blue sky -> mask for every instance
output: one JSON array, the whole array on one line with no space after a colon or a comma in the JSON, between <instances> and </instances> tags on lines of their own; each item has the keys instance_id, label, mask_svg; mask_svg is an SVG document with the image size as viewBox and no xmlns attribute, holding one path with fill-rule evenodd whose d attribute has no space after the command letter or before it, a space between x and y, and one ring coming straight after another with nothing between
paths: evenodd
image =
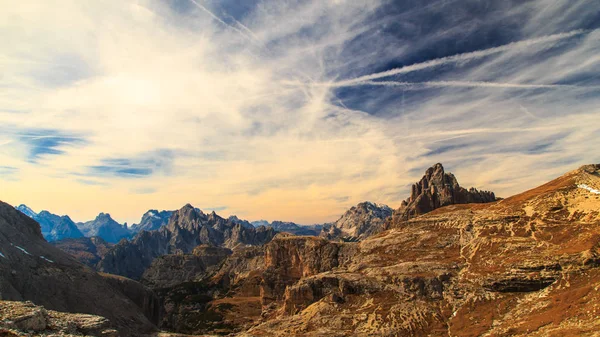
<instances>
[{"instance_id":1,"label":"blue sky","mask_svg":"<svg viewBox=\"0 0 600 337\"><path fill-rule=\"evenodd\" d=\"M600 6L597 1L536 0L526 1L449 0L427 1L271 1L141 0L90 2L59 1L61 5L40 1L6 2L0 17L0 35L4 43L0 53L0 198L13 204L26 203L36 209L48 209L84 220L104 210L122 221L136 221L146 209L176 209L189 202L200 208L214 208L252 220L261 218L313 223L333 220L351 205L366 200L397 206L426 168L441 161L462 184L492 190L503 197L535 186L586 163L600 162Z\"/></svg>"}]
</instances>

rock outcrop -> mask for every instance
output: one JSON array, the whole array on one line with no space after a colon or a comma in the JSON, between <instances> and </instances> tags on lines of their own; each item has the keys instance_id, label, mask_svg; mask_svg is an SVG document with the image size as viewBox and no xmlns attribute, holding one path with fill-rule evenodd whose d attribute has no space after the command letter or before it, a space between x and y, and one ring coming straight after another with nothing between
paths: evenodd
<instances>
[{"instance_id":1,"label":"rock outcrop","mask_svg":"<svg viewBox=\"0 0 600 337\"><path fill-rule=\"evenodd\" d=\"M472 187L468 190L460 186L457 180L453 174L445 172L442 164L439 163L426 170L425 174L419 182L412 185L411 193L410 197L403 201L399 209L394 212L394 217L405 220L427 213L444 206L456 204L481 203L496 202L496 197L494 193L489 191L479 191Z\"/></svg>"},{"instance_id":2,"label":"rock outcrop","mask_svg":"<svg viewBox=\"0 0 600 337\"><path fill-rule=\"evenodd\" d=\"M144 310L103 277L44 240L38 223L7 204L0 202L0 300L22 301L29 300L50 310L77 312L103 316L110 320L112 325L124 334L140 334L152 331L156 328L144 314Z\"/></svg>"},{"instance_id":3,"label":"rock outcrop","mask_svg":"<svg viewBox=\"0 0 600 337\"><path fill-rule=\"evenodd\" d=\"M358 241L376 233L381 232L384 228L386 219L392 215L393 211L389 206L370 202L362 202L357 205L352 207L347 211L333 224L325 225L319 235L330 240Z\"/></svg>"},{"instance_id":4,"label":"rock outcrop","mask_svg":"<svg viewBox=\"0 0 600 337\"><path fill-rule=\"evenodd\" d=\"M111 324L106 318L99 316L83 314L61 312L50 310L46 310L44 307L35 305L31 302L0 301L0 336L12 337L27 336L35 337L50 336L87 336L110 337L118 337L120 333L116 330L111 328Z\"/></svg>"},{"instance_id":5,"label":"rock outcrop","mask_svg":"<svg viewBox=\"0 0 600 337\"><path fill-rule=\"evenodd\" d=\"M154 259L162 255L175 254L189 254L199 245L207 245L234 249L241 246L252 245L260 245L270 241L276 232L271 228L260 227L256 228L247 226L221 218L214 212L208 215L188 204L181 209L173 213L168 224L155 231L143 231L139 233L130 241L122 241L113 247L100 262L98 266L100 271L124 276L139 280L144 272L152 263Z\"/></svg>"}]
</instances>

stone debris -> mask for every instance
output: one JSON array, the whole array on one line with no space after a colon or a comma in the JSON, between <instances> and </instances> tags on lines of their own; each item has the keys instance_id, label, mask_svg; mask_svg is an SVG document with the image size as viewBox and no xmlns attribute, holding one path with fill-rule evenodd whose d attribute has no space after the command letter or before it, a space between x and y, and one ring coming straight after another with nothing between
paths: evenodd
<instances>
[{"instance_id":1,"label":"stone debris","mask_svg":"<svg viewBox=\"0 0 600 337\"><path fill-rule=\"evenodd\" d=\"M118 331L110 328L110 323L106 318L99 316L84 314L67 313L49 310L46 310L43 306L38 306L29 301L24 302L12 301L0 301L0 336L25 336L29 337L44 336L91 336L114 337L120 336Z\"/></svg>"}]
</instances>

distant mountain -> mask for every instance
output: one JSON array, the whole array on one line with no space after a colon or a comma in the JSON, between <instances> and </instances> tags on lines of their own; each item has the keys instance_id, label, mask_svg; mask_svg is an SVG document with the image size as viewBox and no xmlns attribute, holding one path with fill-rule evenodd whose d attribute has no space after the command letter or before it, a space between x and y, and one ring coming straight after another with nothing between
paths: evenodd
<instances>
[{"instance_id":1,"label":"distant mountain","mask_svg":"<svg viewBox=\"0 0 600 337\"><path fill-rule=\"evenodd\" d=\"M251 228L255 227L253 224L246 220L240 219L237 216L233 215L229 217L228 220L234 223L239 224L246 228Z\"/></svg>"},{"instance_id":2,"label":"distant mountain","mask_svg":"<svg viewBox=\"0 0 600 337\"><path fill-rule=\"evenodd\" d=\"M173 213L173 211L169 211L163 210L164 211L153 210L149 210L143 215L139 224L133 224L130 230L136 233L142 231L142 230L149 231L158 229L168 223L169 219Z\"/></svg>"},{"instance_id":3,"label":"distant mountain","mask_svg":"<svg viewBox=\"0 0 600 337\"><path fill-rule=\"evenodd\" d=\"M246 226L230 219L224 219L213 212L208 215L188 204L179 210L173 213L167 225L153 231L141 231L130 241L122 241L110 249L98 265L100 271L124 276L135 279L139 279L155 258L163 255L181 253L187 254L192 252L194 248L202 244L233 249L250 245L261 245L271 240L276 233L272 228L262 227L257 228Z\"/></svg>"},{"instance_id":4,"label":"distant mountain","mask_svg":"<svg viewBox=\"0 0 600 337\"><path fill-rule=\"evenodd\" d=\"M131 237L132 233L127 227L126 225L122 225L117 222L107 213L100 213L94 220L83 223L77 223L77 226L84 236L89 237L98 236L110 243L117 243L122 239Z\"/></svg>"},{"instance_id":5,"label":"distant mountain","mask_svg":"<svg viewBox=\"0 0 600 337\"><path fill-rule=\"evenodd\" d=\"M269 222L266 220L258 220L256 221L252 221L251 224L256 227L263 226L270 226L270 222Z\"/></svg>"},{"instance_id":6,"label":"distant mountain","mask_svg":"<svg viewBox=\"0 0 600 337\"><path fill-rule=\"evenodd\" d=\"M79 238L84 236L73 221L71 220L69 216L59 216L44 210L39 213L34 212L31 208L21 203L16 209L38 222L40 225L43 237L49 242L55 241L67 238Z\"/></svg>"},{"instance_id":7,"label":"distant mountain","mask_svg":"<svg viewBox=\"0 0 600 337\"><path fill-rule=\"evenodd\" d=\"M252 225L257 227L260 226L271 227L275 230L279 232L286 232L291 233L295 235L319 235L323 226L321 225L301 225L291 222L278 221L274 221L271 223L265 220L259 220L254 222L253 220Z\"/></svg>"},{"instance_id":8,"label":"distant mountain","mask_svg":"<svg viewBox=\"0 0 600 337\"><path fill-rule=\"evenodd\" d=\"M15 208L31 218L35 217L38 214L35 212L30 208L24 204L22 204L16 207Z\"/></svg>"},{"instance_id":9,"label":"distant mountain","mask_svg":"<svg viewBox=\"0 0 600 337\"><path fill-rule=\"evenodd\" d=\"M335 223L324 226L321 236L331 240L336 239L341 239L347 241L355 241L363 239L373 234L381 231L384 227L386 219L392 215L393 209L386 205L373 203L366 201L352 207L341 216Z\"/></svg>"}]
</instances>

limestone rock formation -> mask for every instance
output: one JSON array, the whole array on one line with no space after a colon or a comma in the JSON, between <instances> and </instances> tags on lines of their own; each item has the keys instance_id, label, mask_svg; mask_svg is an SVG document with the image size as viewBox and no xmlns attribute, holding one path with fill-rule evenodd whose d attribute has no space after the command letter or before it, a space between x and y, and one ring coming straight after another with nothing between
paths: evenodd
<instances>
[{"instance_id":1,"label":"limestone rock formation","mask_svg":"<svg viewBox=\"0 0 600 337\"><path fill-rule=\"evenodd\" d=\"M442 164L439 163L426 170L425 174L419 182L412 185L411 193L410 197L403 201L399 209L395 212L394 217L406 220L444 206L456 204L481 203L493 202L497 200L494 192L484 191L479 191L472 187L468 190L460 186L457 180L453 174L445 172Z\"/></svg>"},{"instance_id":2,"label":"limestone rock formation","mask_svg":"<svg viewBox=\"0 0 600 337\"><path fill-rule=\"evenodd\" d=\"M208 215L188 204L172 214L168 224L155 231L143 231L139 233L130 241L122 241L110 249L98 265L100 271L124 276L139 280L144 272L152 263L154 259L162 255L175 254L189 254L198 246L203 244L234 249L241 246L250 245L260 245L270 241L275 234L274 229L265 227L251 228L222 218L214 212Z\"/></svg>"},{"instance_id":3,"label":"limestone rock formation","mask_svg":"<svg viewBox=\"0 0 600 337\"><path fill-rule=\"evenodd\" d=\"M110 322L104 317L92 315L61 312L50 310L46 310L44 307L35 305L31 302L0 301L0 336L11 337L24 336L39 337L52 335L53 336L84 336L119 337L119 332L111 328Z\"/></svg>"},{"instance_id":4,"label":"limestone rock formation","mask_svg":"<svg viewBox=\"0 0 600 337\"><path fill-rule=\"evenodd\" d=\"M352 207L347 211L334 223L324 226L320 236L332 240L341 239L347 241L358 241L383 230L386 219L392 215L393 211L389 206L381 204L372 203L367 201Z\"/></svg>"},{"instance_id":5,"label":"limestone rock formation","mask_svg":"<svg viewBox=\"0 0 600 337\"><path fill-rule=\"evenodd\" d=\"M38 223L7 204L0 202L0 300L22 301L29 300L50 310L77 312L103 316L110 320L111 325L126 335L153 331L155 327L144 314L145 308L140 307L121 290L116 288L103 277L44 240Z\"/></svg>"}]
</instances>

